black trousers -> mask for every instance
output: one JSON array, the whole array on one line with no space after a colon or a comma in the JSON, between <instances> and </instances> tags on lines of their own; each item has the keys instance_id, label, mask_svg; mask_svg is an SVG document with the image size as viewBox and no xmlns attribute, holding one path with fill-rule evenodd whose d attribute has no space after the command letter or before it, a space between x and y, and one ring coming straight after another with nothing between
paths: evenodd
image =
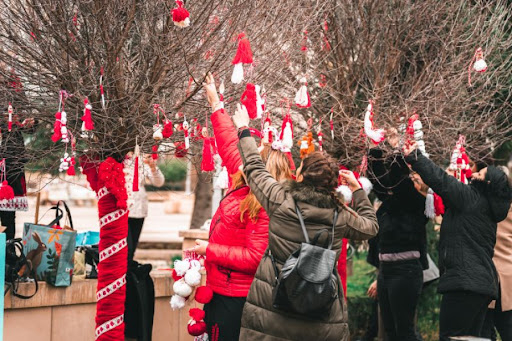
<instances>
[{"instance_id":1,"label":"black trousers","mask_svg":"<svg viewBox=\"0 0 512 341\"><path fill-rule=\"evenodd\" d=\"M451 336L480 336L481 331L484 321L488 305L491 301L490 296L475 293L467 291L454 291L443 294L440 311L440 328L439 332L441 341L449 341Z\"/></svg>"},{"instance_id":2,"label":"black trousers","mask_svg":"<svg viewBox=\"0 0 512 341\"><path fill-rule=\"evenodd\" d=\"M16 212L14 211L0 211L0 213L1 225L6 227L5 234L6 232L6 238L7 240L12 239L15 237L15 216Z\"/></svg>"},{"instance_id":3,"label":"black trousers","mask_svg":"<svg viewBox=\"0 0 512 341\"><path fill-rule=\"evenodd\" d=\"M502 311L501 300L501 289L500 294L496 302L495 309L488 309L486 315L484 323L480 336L496 341L497 337L495 327L503 341L512 341L512 310L506 311Z\"/></svg>"},{"instance_id":4,"label":"black trousers","mask_svg":"<svg viewBox=\"0 0 512 341\"><path fill-rule=\"evenodd\" d=\"M393 262L381 262L380 267L377 286L379 303L384 327L389 341L416 341L421 340L417 335L415 331L415 315L416 309L423 285L423 269L419 259Z\"/></svg>"},{"instance_id":5,"label":"black trousers","mask_svg":"<svg viewBox=\"0 0 512 341\"><path fill-rule=\"evenodd\" d=\"M368 322L368 329L367 329L365 334L360 341L373 341L378 335L379 322L378 309L378 300L372 300L372 305L370 318Z\"/></svg>"},{"instance_id":6,"label":"black trousers","mask_svg":"<svg viewBox=\"0 0 512 341\"><path fill-rule=\"evenodd\" d=\"M128 235L127 239L128 247L128 265L133 261L135 251L137 247L141 233L144 221L144 218L128 218Z\"/></svg>"},{"instance_id":7,"label":"black trousers","mask_svg":"<svg viewBox=\"0 0 512 341\"><path fill-rule=\"evenodd\" d=\"M240 333L242 312L247 297L230 297L217 294L214 294L212 300L203 307L206 314L205 321L207 325L207 330L209 341L238 341Z\"/></svg>"}]
</instances>

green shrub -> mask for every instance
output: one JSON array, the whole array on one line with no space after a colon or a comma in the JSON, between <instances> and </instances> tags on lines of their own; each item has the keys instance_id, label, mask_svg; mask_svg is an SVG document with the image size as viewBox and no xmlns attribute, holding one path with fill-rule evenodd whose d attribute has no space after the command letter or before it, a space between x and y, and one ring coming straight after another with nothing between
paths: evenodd
<instances>
[{"instance_id":1,"label":"green shrub","mask_svg":"<svg viewBox=\"0 0 512 341\"><path fill-rule=\"evenodd\" d=\"M186 177L187 173L187 165L185 161L177 160L178 159L173 159L160 164L158 166L163 174L166 182L170 182L174 183L184 181Z\"/></svg>"}]
</instances>

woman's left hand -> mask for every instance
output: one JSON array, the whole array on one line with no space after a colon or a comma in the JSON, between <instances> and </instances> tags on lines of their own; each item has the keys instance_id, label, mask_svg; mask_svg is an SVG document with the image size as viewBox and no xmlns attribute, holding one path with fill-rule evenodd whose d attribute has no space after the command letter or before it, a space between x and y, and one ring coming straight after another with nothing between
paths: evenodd
<instances>
[{"instance_id":1,"label":"woman's left hand","mask_svg":"<svg viewBox=\"0 0 512 341\"><path fill-rule=\"evenodd\" d=\"M250 120L247 110L245 106L241 106L238 102L237 107L237 108L234 115L233 116L233 121L235 125L237 128L248 127Z\"/></svg>"},{"instance_id":2,"label":"woman's left hand","mask_svg":"<svg viewBox=\"0 0 512 341\"><path fill-rule=\"evenodd\" d=\"M196 239L195 244L196 242L196 245L192 250L199 255L203 255L202 256L206 255L206 250L208 246L209 242L204 240Z\"/></svg>"}]
</instances>

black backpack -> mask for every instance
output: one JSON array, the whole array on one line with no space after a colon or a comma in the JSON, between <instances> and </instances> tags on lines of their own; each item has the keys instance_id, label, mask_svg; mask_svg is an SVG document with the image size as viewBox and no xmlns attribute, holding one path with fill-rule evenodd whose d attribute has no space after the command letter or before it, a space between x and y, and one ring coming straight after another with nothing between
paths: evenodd
<instances>
[{"instance_id":1,"label":"black backpack","mask_svg":"<svg viewBox=\"0 0 512 341\"><path fill-rule=\"evenodd\" d=\"M320 236L325 232L329 233L328 229L319 230L311 242L310 242L301 212L296 205L296 211L306 241L298 250L291 254L283 266L279 275L273 257L270 253L276 275L276 284L273 290L273 305L275 309L316 317L329 311L332 304L338 296L339 281L336 272L336 252L332 250L334 239L334 230L339 212L334 210L334 218L331 238L326 240L329 245L320 246L316 245Z\"/></svg>"}]
</instances>

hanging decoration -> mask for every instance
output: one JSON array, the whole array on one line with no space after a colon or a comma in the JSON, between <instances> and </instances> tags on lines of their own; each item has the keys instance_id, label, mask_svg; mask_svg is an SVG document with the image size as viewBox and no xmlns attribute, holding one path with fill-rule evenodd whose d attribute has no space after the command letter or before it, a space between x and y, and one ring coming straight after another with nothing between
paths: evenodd
<instances>
[{"instance_id":1,"label":"hanging decoration","mask_svg":"<svg viewBox=\"0 0 512 341\"><path fill-rule=\"evenodd\" d=\"M274 140L278 135L277 129L274 127L272 125L270 113L267 113L267 115L265 119L263 124L261 145L270 144L272 144Z\"/></svg>"},{"instance_id":2,"label":"hanging decoration","mask_svg":"<svg viewBox=\"0 0 512 341\"><path fill-rule=\"evenodd\" d=\"M71 137L71 139L70 137L71 143L72 153L70 158L69 159L69 166L67 170L67 175L71 176L75 176L76 174L75 166L76 164L76 159L75 161L76 155L76 140L72 134L70 132Z\"/></svg>"},{"instance_id":3,"label":"hanging decoration","mask_svg":"<svg viewBox=\"0 0 512 341\"><path fill-rule=\"evenodd\" d=\"M256 118L261 119L265 110L265 101L263 97L261 95L261 91L262 91L260 86L256 84L255 86L256 98ZM266 95L265 98L266 100Z\"/></svg>"},{"instance_id":4,"label":"hanging decoration","mask_svg":"<svg viewBox=\"0 0 512 341\"><path fill-rule=\"evenodd\" d=\"M242 94L240 101L242 104L247 110L250 119L256 119L257 117L257 98L256 87L255 85L251 83L247 83L245 91Z\"/></svg>"},{"instance_id":5,"label":"hanging decoration","mask_svg":"<svg viewBox=\"0 0 512 341\"><path fill-rule=\"evenodd\" d=\"M312 122L312 118L309 118L307 122L308 127L306 135L302 137L302 138L298 143L298 144L300 148L300 156L303 160L306 156L315 151L315 147L313 141L313 135L311 130L313 121Z\"/></svg>"},{"instance_id":6,"label":"hanging decoration","mask_svg":"<svg viewBox=\"0 0 512 341\"><path fill-rule=\"evenodd\" d=\"M300 80L301 85L297 92L295 96L295 103L297 107L302 108L309 108L311 105L310 97L308 92L307 85L307 81L305 77L302 77Z\"/></svg>"},{"instance_id":7,"label":"hanging decoration","mask_svg":"<svg viewBox=\"0 0 512 341\"><path fill-rule=\"evenodd\" d=\"M418 150L425 156L428 158L430 154L426 153L425 143L423 139L424 135L422 129L423 127L421 122L419 119L419 115L415 113L409 118L407 127L406 132L407 136L406 145L410 145L416 142Z\"/></svg>"},{"instance_id":8,"label":"hanging decoration","mask_svg":"<svg viewBox=\"0 0 512 341\"><path fill-rule=\"evenodd\" d=\"M330 119L330 126L331 138L334 142L334 126L333 115L334 111L333 113L333 108L331 108Z\"/></svg>"},{"instance_id":9,"label":"hanging decoration","mask_svg":"<svg viewBox=\"0 0 512 341\"><path fill-rule=\"evenodd\" d=\"M322 117L319 122L319 125L317 133L318 139L319 150L322 151L323 151L323 140L322 123Z\"/></svg>"},{"instance_id":10,"label":"hanging decoration","mask_svg":"<svg viewBox=\"0 0 512 341\"><path fill-rule=\"evenodd\" d=\"M487 69L487 64L484 59L483 56L483 49L480 47L476 49L476 50L468 68L468 85L472 87L471 80L471 76L472 70L477 71L475 72L481 73L485 72Z\"/></svg>"},{"instance_id":11,"label":"hanging decoration","mask_svg":"<svg viewBox=\"0 0 512 341\"><path fill-rule=\"evenodd\" d=\"M452 154L450 162L449 170L453 172L453 176L463 183L467 185L472 174L471 168L469 163L469 159L466 153L465 146L466 139L464 135L460 135Z\"/></svg>"},{"instance_id":12,"label":"hanging decoration","mask_svg":"<svg viewBox=\"0 0 512 341\"><path fill-rule=\"evenodd\" d=\"M190 147L190 140L189 133L190 126L187 120L186 121L186 117L184 117L184 120L182 124L182 128L184 133L184 138L185 148L187 151Z\"/></svg>"},{"instance_id":13,"label":"hanging decoration","mask_svg":"<svg viewBox=\"0 0 512 341\"><path fill-rule=\"evenodd\" d=\"M134 159L134 165L133 178L132 191L134 192L138 192L139 190L139 166L140 152L140 148L138 144L138 138L136 138L136 144L133 155Z\"/></svg>"},{"instance_id":14,"label":"hanging decoration","mask_svg":"<svg viewBox=\"0 0 512 341\"><path fill-rule=\"evenodd\" d=\"M66 99L71 96L64 90L61 90L59 94L59 108L55 116L54 128L54 132L51 138L54 143L60 140L65 143L69 142L68 130L66 125L67 123L67 115L65 111L64 112L65 107L65 103Z\"/></svg>"},{"instance_id":15,"label":"hanging decoration","mask_svg":"<svg viewBox=\"0 0 512 341\"><path fill-rule=\"evenodd\" d=\"M201 281L201 276L200 272L201 266L200 259L204 257L198 255L194 252L184 251L185 255L183 260L176 260L174 264L173 275L174 279L173 290L174 294L171 298L170 304L173 310L180 309L184 307L186 301L192 293L195 287L199 285Z\"/></svg>"},{"instance_id":16,"label":"hanging decoration","mask_svg":"<svg viewBox=\"0 0 512 341\"><path fill-rule=\"evenodd\" d=\"M323 31L323 37L322 50L325 51L329 51L331 50L331 46L327 37L328 33L328 24L327 20L324 20Z\"/></svg>"},{"instance_id":17,"label":"hanging decoration","mask_svg":"<svg viewBox=\"0 0 512 341\"><path fill-rule=\"evenodd\" d=\"M293 124L290 112L290 106L287 100L287 113L283 119L281 132L280 137L281 150L287 157L289 161L291 170L295 170L295 165L291 153L291 149L293 146Z\"/></svg>"},{"instance_id":18,"label":"hanging decoration","mask_svg":"<svg viewBox=\"0 0 512 341\"><path fill-rule=\"evenodd\" d=\"M81 136L86 139L89 135L89 131L90 132L94 130L94 124L92 118L92 106L89 102L88 98L86 96L84 99L84 113L81 119L83 121L81 129L82 133Z\"/></svg>"},{"instance_id":19,"label":"hanging decoration","mask_svg":"<svg viewBox=\"0 0 512 341\"><path fill-rule=\"evenodd\" d=\"M306 52L307 52L308 48L307 49L308 36L307 38L308 32L307 30L304 30L303 35L303 42L301 47L301 51Z\"/></svg>"},{"instance_id":20,"label":"hanging decoration","mask_svg":"<svg viewBox=\"0 0 512 341\"><path fill-rule=\"evenodd\" d=\"M190 15L188 11L184 8L184 5L182 0L176 0L176 5L177 7L171 10L172 19L175 25L182 28L188 27L190 24Z\"/></svg>"},{"instance_id":21,"label":"hanging decoration","mask_svg":"<svg viewBox=\"0 0 512 341\"><path fill-rule=\"evenodd\" d=\"M103 82L104 80L104 67L102 66L100 70L100 79L99 83L101 99L101 102L103 110L107 109L106 108L106 105L105 98Z\"/></svg>"},{"instance_id":22,"label":"hanging decoration","mask_svg":"<svg viewBox=\"0 0 512 341\"><path fill-rule=\"evenodd\" d=\"M155 143L152 147L152 158L153 160L157 160L158 158L158 145L156 144Z\"/></svg>"},{"instance_id":23,"label":"hanging decoration","mask_svg":"<svg viewBox=\"0 0 512 341\"><path fill-rule=\"evenodd\" d=\"M5 158L3 158L0 162L0 170L1 176L0 181L1 179L0 190L0 201L9 200L11 200L15 197L13 188L9 185L7 180L6 165Z\"/></svg>"},{"instance_id":24,"label":"hanging decoration","mask_svg":"<svg viewBox=\"0 0 512 341\"><path fill-rule=\"evenodd\" d=\"M382 129L376 129L373 119L374 115L373 108L373 102L374 101L370 100L365 113L364 120L364 132L368 138L370 138L373 144L377 145L384 141L385 137L385 131Z\"/></svg>"},{"instance_id":25,"label":"hanging decoration","mask_svg":"<svg viewBox=\"0 0 512 341\"><path fill-rule=\"evenodd\" d=\"M8 132L10 132L12 131L13 113L13 107L11 103L9 103L8 108Z\"/></svg>"},{"instance_id":26,"label":"hanging decoration","mask_svg":"<svg viewBox=\"0 0 512 341\"><path fill-rule=\"evenodd\" d=\"M232 63L234 67L231 79L232 83L239 84L243 81L244 77L243 64L253 64L253 56L249 40L246 38L245 33L241 32L238 36L237 41L238 39L238 46L235 57L233 58Z\"/></svg>"},{"instance_id":27,"label":"hanging decoration","mask_svg":"<svg viewBox=\"0 0 512 341\"><path fill-rule=\"evenodd\" d=\"M202 155L201 170L204 172L211 172L215 170L215 165L214 156L217 152L215 144L215 138L209 137L208 130L208 116L206 122L206 126L202 130L203 146Z\"/></svg>"}]
</instances>

